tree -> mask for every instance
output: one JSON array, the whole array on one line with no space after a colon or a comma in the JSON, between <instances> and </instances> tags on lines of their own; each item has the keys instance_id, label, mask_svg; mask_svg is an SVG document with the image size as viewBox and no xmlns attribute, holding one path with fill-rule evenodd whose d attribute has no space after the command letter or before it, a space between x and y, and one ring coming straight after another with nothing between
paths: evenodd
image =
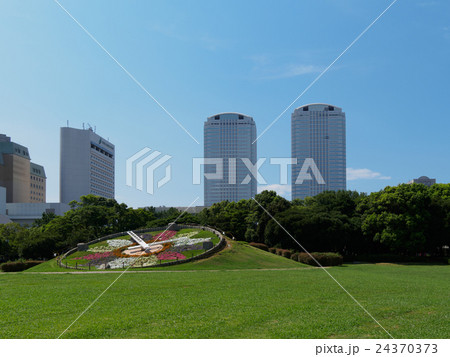
<instances>
[{"instance_id":1,"label":"tree","mask_svg":"<svg viewBox=\"0 0 450 357\"><path fill-rule=\"evenodd\" d=\"M387 187L383 190L377 193L373 193L361 201L358 209L362 214L362 232L394 253L409 254L424 252L427 245L426 242L430 239L431 207L431 195L428 187L420 184L404 184L394 187Z\"/></svg>"},{"instance_id":2,"label":"tree","mask_svg":"<svg viewBox=\"0 0 450 357\"><path fill-rule=\"evenodd\" d=\"M276 245L283 248L299 250L301 244L307 251L330 252L344 252L347 243L354 229L349 217L335 210L329 212L323 208L295 206L275 216L275 220L271 220L267 225L265 232L265 243L270 246Z\"/></svg>"}]
</instances>

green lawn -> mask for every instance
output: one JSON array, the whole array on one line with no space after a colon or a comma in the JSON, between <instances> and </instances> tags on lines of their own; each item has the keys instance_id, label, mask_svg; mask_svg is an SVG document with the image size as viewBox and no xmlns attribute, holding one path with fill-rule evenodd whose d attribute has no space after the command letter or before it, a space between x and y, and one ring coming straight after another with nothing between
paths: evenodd
<instances>
[{"instance_id":1,"label":"green lawn","mask_svg":"<svg viewBox=\"0 0 450 357\"><path fill-rule=\"evenodd\" d=\"M102 296L92 308L75 323L63 337L68 338L330 338L388 338L381 328L368 316L320 269L266 270L241 270L204 271L133 273L125 274ZM450 310L449 305L449 266L352 265L327 269L395 338L448 338ZM0 275L0 338L56 338L107 287L118 277L117 273L48 274L10 273ZM219 258L227 265L232 258L224 252Z\"/></svg>"}]
</instances>

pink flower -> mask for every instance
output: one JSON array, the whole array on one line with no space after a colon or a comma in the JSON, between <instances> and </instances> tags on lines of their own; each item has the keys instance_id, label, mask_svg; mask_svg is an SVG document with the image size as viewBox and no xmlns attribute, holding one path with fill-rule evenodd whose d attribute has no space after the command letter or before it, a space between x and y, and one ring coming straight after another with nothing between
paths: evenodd
<instances>
[{"instance_id":1,"label":"pink flower","mask_svg":"<svg viewBox=\"0 0 450 357\"><path fill-rule=\"evenodd\" d=\"M179 260L186 259L186 258L183 254L176 252L163 252L159 254L158 253L157 258L160 260Z\"/></svg>"},{"instance_id":2,"label":"pink flower","mask_svg":"<svg viewBox=\"0 0 450 357\"><path fill-rule=\"evenodd\" d=\"M160 241L164 241L169 239L176 235L176 231L172 231L168 230L170 231L164 231L166 232L159 233L154 236L154 239Z\"/></svg>"}]
</instances>

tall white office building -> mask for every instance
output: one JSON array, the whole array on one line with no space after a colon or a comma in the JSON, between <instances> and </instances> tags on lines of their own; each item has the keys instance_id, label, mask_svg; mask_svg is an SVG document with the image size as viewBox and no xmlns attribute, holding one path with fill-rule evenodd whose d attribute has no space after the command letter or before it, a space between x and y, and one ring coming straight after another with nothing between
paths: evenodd
<instances>
[{"instance_id":1,"label":"tall white office building","mask_svg":"<svg viewBox=\"0 0 450 357\"><path fill-rule=\"evenodd\" d=\"M92 194L108 198L114 198L115 180L115 146L111 143L95 133L91 128L87 129L78 129L66 127L62 127L60 133L60 202L64 203L68 203L73 200L79 201L80 197L88 194Z\"/></svg>"},{"instance_id":2,"label":"tall white office building","mask_svg":"<svg viewBox=\"0 0 450 357\"><path fill-rule=\"evenodd\" d=\"M292 199L298 198L303 199L309 196L314 196L324 191L331 191L346 190L346 117L341 108L327 104L308 104L295 109L291 118L291 132L292 158L297 159L297 164L292 166Z\"/></svg>"},{"instance_id":3,"label":"tall white office building","mask_svg":"<svg viewBox=\"0 0 450 357\"><path fill-rule=\"evenodd\" d=\"M238 201L242 199L249 199L256 195L257 188L257 184L256 180L249 170L249 166L256 164L257 156L257 143L253 143L256 139L256 126L252 117L237 113L223 113L210 116L204 124L204 159L217 159L222 162L223 173L222 178L215 178L209 179L205 176L204 187L204 202L205 206L211 206L212 204L226 200L231 201ZM204 169L205 175L215 173L220 168L213 164L205 164Z\"/></svg>"}]
</instances>

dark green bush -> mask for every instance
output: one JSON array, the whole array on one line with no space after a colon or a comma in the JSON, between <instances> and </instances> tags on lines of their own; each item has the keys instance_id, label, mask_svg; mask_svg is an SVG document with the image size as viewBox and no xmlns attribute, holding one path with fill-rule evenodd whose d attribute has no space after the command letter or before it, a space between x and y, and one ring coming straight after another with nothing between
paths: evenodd
<instances>
[{"instance_id":1,"label":"dark green bush","mask_svg":"<svg viewBox=\"0 0 450 357\"><path fill-rule=\"evenodd\" d=\"M276 254L276 248L271 247L271 248L268 249L269 252L275 254Z\"/></svg>"},{"instance_id":2,"label":"dark green bush","mask_svg":"<svg viewBox=\"0 0 450 357\"><path fill-rule=\"evenodd\" d=\"M282 249L276 248L275 250L275 254L276 254L283 257L290 258L291 255L291 251L286 249Z\"/></svg>"},{"instance_id":3,"label":"dark green bush","mask_svg":"<svg viewBox=\"0 0 450 357\"><path fill-rule=\"evenodd\" d=\"M291 256L291 251L289 250L283 250L281 255L283 255L281 256L289 259Z\"/></svg>"},{"instance_id":4,"label":"dark green bush","mask_svg":"<svg viewBox=\"0 0 450 357\"><path fill-rule=\"evenodd\" d=\"M269 249L267 245L262 243L258 243L253 242L249 243L249 245L254 247L265 251L269 251Z\"/></svg>"},{"instance_id":5,"label":"dark green bush","mask_svg":"<svg viewBox=\"0 0 450 357\"><path fill-rule=\"evenodd\" d=\"M298 261L299 255L299 253L292 253L290 259L295 260L293 261Z\"/></svg>"},{"instance_id":6,"label":"dark green bush","mask_svg":"<svg viewBox=\"0 0 450 357\"><path fill-rule=\"evenodd\" d=\"M16 272L23 271L37 265L42 263L44 261L16 261L12 262L8 262L1 265L1 270L4 272Z\"/></svg>"},{"instance_id":7,"label":"dark green bush","mask_svg":"<svg viewBox=\"0 0 450 357\"><path fill-rule=\"evenodd\" d=\"M298 257L298 261L302 263L314 266L319 266L317 262L323 266L333 266L342 265L343 261L343 257L338 253L322 252L316 253L311 253L311 255L304 253L299 253Z\"/></svg>"}]
</instances>

